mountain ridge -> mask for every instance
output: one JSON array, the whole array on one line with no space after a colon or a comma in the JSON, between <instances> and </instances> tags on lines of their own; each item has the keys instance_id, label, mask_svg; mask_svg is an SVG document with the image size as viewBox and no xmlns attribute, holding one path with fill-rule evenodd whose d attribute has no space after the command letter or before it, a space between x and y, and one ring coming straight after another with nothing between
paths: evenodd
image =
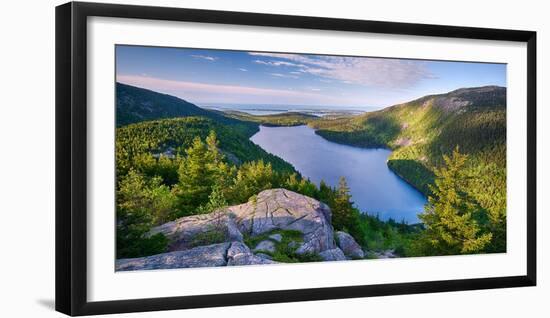
<instances>
[{"instance_id":1,"label":"mountain ridge","mask_svg":"<svg viewBox=\"0 0 550 318\"><path fill-rule=\"evenodd\" d=\"M415 100L397 105L425 102L433 99L436 106L440 107L446 110L455 110L463 107L472 106L474 107L479 106L483 107L492 106L506 106L506 88L504 87L493 85L488 86L472 87L456 89L447 93L426 95ZM451 107L447 107L450 103ZM453 104L457 107L452 107Z\"/></svg>"},{"instance_id":2,"label":"mountain ridge","mask_svg":"<svg viewBox=\"0 0 550 318\"><path fill-rule=\"evenodd\" d=\"M468 161L464 168L466 173L476 176L476 182L468 183L465 187L467 194L474 198L487 214L505 229L506 218L506 88L493 86L488 87L463 88L444 94L426 96L409 102L396 105L377 111L356 116L329 120L312 121L308 124L316 129L317 134L330 141L365 148L383 147L393 150L387 161L388 167L403 179L426 195L431 195L436 171L445 165L445 156L449 156L455 149L468 156ZM505 231L499 231L497 235L505 235ZM506 242L500 236L497 242ZM498 246L494 250L502 250L503 246Z\"/></svg>"},{"instance_id":3,"label":"mountain ridge","mask_svg":"<svg viewBox=\"0 0 550 318\"><path fill-rule=\"evenodd\" d=\"M407 102L389 106L380 110L364 113L359 115L325 119L308 122L310 126L317 129L316 133L331 141L367 148L376 147L383 147L394 149L404 145L398 140L417 126L426 122L443 121L448 122L454 120L456 116L468 112L485 112L506 110L506 88L498 86L481 86L483 87L462 88L451 91L447 93L427 95Z\"/></svg>"},{"instance_id":4,"label":"mountain ridge","mask_svg":"<svg viewBox=\"0 0 550 318\"><path fill-rule=\"evenodd\" d=\"M247 122L225 116L218 112L202 108L181 98L167 94L161 93L148 89L117 82L116 85L116 123L117 127L139 122L169 118L198 116L210 118L220 123L233 125L238 124L248 127L250 136L258 130L257 125Z\"/></svg>"}]
</instances>

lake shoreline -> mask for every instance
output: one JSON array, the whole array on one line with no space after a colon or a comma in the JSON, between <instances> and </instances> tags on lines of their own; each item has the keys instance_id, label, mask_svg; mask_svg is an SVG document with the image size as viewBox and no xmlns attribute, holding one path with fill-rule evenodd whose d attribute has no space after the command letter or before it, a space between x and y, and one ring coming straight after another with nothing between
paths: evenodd
<instances>
[{"instance_id":1,"label":"lake shoreline","mask_svg":"<svg viewBox=\"0 0 550 318\"><path fill-rule=\"evenodd\" d=\"M368 149L379 150L379 149L391 151L393 154L394 149L387 147L362 147L344 143L342 143L324 138L322 135L315 133L319 136L325 140L336 144L343 145L356 148L364 149ZM425 197L428 198L428 194L423 192L422 190L418 188L410 181L391 167L390 165L386 165L394 174L414 188ZM258 126L273 127L293 127L306 126L312 129L316 132L318 130L306 124L287 125L267 124L263 123ZM389 159L385 162L388 162L392 159Z\"/></svg>"},{"instance_id":2,"label":"lake shoreline","mask_svg":"<svg viewBox=\"0 0 550 318\"><path fill-rule=\"evenodd\" d=\"M335 140L330 140L326 138L322 135L316 133L317 135L326 140L329 142L332 142L340 145L344 145L357 148L364 149L382 149L391 151L393 154L394 149L390 147L386 146L366 147L359 146L351 144L339 142ZM424 192L409 180L401 174L395 170L392 166L387 164L388 169L394 173L394 174L414 188L419 192L425 197L428 198L429 194ZM307 125L303 125L310 127L315 131L319 130ZM392 159L388 159L387 162L388 162Z\"/></svg>"},{"instance_id":3,"label":"lake shoreline","mask_svg":"<svg viewBox=\"0 0 550 318\"><path fill-rule=\"evenodd\" d=\"M393 219L399 222L403 220L408 224L414 224L421 223L417 215L423 211L427 198L424 194L388 166L387 162L392 150L384 147L368 148L338 143L328 140L315 133L315 129L307 125L283 126L266 125L262 124L259 131L249 139L266 151L277 156L295 167L303 177L318 185L321 179L332 187L337 186L340 175L346 177L356 205L362 212L372 216L378 215L384 220Z\"/></svg>"}]
</instances>

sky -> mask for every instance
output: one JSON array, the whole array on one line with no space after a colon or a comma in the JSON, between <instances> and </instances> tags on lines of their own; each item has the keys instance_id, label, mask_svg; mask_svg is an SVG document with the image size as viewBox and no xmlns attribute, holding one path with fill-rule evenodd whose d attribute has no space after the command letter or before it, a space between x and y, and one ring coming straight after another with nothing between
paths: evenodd
<instances>
[{"instance_id":1,"label":"sky","mask_svg":"<svg viewBox=\"0 0 550 318\"><path fill-rule=\"evenodd\" d=\"M256 52L200 49L172 48L116 45L116 81L176 96L199 106L221 104L252 104L330 106L334 108L381 108L408 101L430 94L445 93L459 88L491 85L506 86L506 64L438 61L369 57L356 57L325 55Z\"/></svg>"}]
</instances>

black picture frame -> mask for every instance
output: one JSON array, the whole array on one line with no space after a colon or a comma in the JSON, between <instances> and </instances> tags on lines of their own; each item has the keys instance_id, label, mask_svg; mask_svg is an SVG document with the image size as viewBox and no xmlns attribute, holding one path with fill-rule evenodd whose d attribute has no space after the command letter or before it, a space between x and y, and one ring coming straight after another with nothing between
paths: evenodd
<instances>
[{"instance_id":1,"label":"black picture frame","mask_svg":"<svg viewBox=\"0 0 550 318\"><path fill-rule=\"evenodd\" d=\"M56 217L56 310L69 315L84 315L257 304L376 296L529 286L536 286L536 32L511 30L357 20L220 11L159 7L70 2L56 7ZM527 204L526 208L527 226L527 275L519 276L388 284L374 285L222 294L92 302L87 302L87 220L86 216L87 198L87 70L87 18L92 16L177 21L326 30L389 34L523 42L527 44Z\"/></svg>"}]
</instances>

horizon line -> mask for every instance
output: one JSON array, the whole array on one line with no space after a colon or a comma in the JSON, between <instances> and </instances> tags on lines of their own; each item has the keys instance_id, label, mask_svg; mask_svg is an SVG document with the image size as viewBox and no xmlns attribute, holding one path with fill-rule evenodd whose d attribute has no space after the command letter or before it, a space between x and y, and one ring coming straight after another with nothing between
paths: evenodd
<instances>
[{"instance_id":1,"label":"horizon line","mask_svg":"<svg viewBox=\"0 0 550 318\"><path fill-rule=\"evenodd\" d=\"M306 106L329 107L341 107L358 108L364 109L366 108L371 109L375 108L382 109L409 102L428 96L441 95L446 94L462 89L469 89L489 87L507 88L507 86L495 85L470 86L466 87L460 87L450 90L444 92L432 93L419 96L409 100L389 105L379 106L354 106L334 105L312 104L282 104L260 103L245 103L239 102L233 103L221 102L198 102L194 101L192 102L184 98L179 97L175 95L161 92L146 87L138 86L134 84L130 84L115 80L115 84L121 84L134 87L151 91L160 94L171 96L185 101L194 104L199 107L202 105L208 107L208 106L213 107L214 104L221 105L249 105L282 106ZM341 110L345 110L344 108Z\"/></svg>"}]
</instances>

